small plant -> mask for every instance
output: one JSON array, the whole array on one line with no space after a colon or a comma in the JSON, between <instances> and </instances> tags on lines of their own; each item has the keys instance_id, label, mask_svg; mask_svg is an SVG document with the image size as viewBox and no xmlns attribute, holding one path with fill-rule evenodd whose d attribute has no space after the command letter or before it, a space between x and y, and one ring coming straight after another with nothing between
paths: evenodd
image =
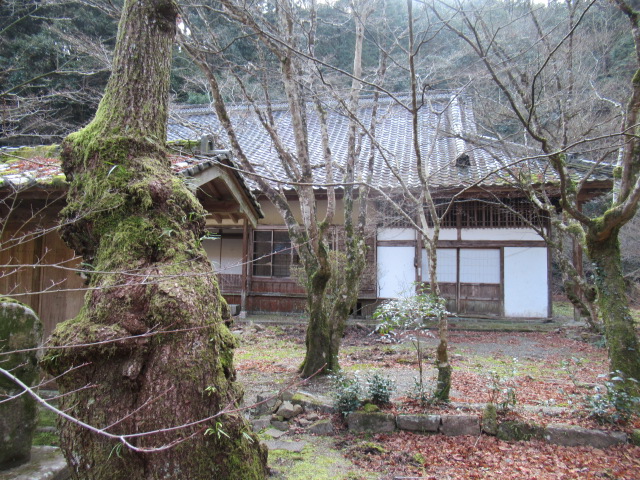
<instances>
[{"instance_id":1,"label":"small plant","mask_svg":"<svg viewBox=\"0 0 640 480\"><path fill-rule=\"evenodd\" d=\"M414 377L414 386L411 393L407 396L412 399L420 403L424 407L432 403L433 398L432 393L425 385L421 377Z\"/></svg>"},{"instance_id":2,"label":"small plant","mask_svg":"<svg viewBox=\"0 0 640 480\"><path fill-rule=\"evenodd\" d=\"M423 361L425 357L424 341L426 337L434 337L431 333L426 330L425 321L430 318L441 318L450 314L446 309L446 303L444 299L436 296L420 284L416 295L389 301L381 305L373 314L373 318L379 322L374 331L394 341L398 330L406 332L404 336L410 339L416 352L419 375L416 382L416 388L418 389L421 403L427 403L425 393L427 389L424 382Z\"/></svg>"},{"instance_id":3,"label":"small plant","mask_svg":"<svg viewBox=\"0 0 640 480\"><path fill-rule=\"evenodd\" d=\"M630 394L623 388L624 378L619 372L614 372L603 385L594 387L595 393L586 397L586 405L589 412L589 417L593 418L601 424L622 424L626 423L639 413L640 405L640 397L634 396ZM630 378L627 382L637 383L637 380Z\"/></svg>"},{"instance_id":4,"label":"small plant","mask_svg":"<svg viewBox=\"0 0 640 480\"><path fill-rule=\"evenodd\" d=\"M339 374L332 376L335 385L334 400L334 406L336 410L346 417L350 413L357 410L361 406L362 402L360 398L361 394L361 388L358 376L356 374L353 379L341 374Z\"/></svg>"},{"instance_id":5,"label":"small plant","mask_svg":"<svg viewBox=\"0 0 640 480\"><path fill-rule=\"evenodd\" d=\"M383 376L376 372L367 378L368 394L369 400L374 404L380 406L388 405L392 394L395 389L395 384L392 380Z\"/></svg>"},{"instance_id":6,"label":"small plant","mask_svg":"<svg viewBox=\"0 0 640 480\"><path fill-rule=\"evenodd\" d=\"M573 357L569 360L562 360L562 370L566 372L575 387L582 387L583 385L578 381L577 376L578 371L583 367L584 361L583 359Z\"/></svg>"},{"instance_id":7,"label":"small plant","mask_svg":"<svg viewBox=\"0 0 640 480\"><path fill-rule=\"evenodd\" d=\"M489 371L488 375L489 379L489 399L488 403L496 406L498 411L505 412L517 405L517 393L514 379L517 375L517 359L514 357L511 375L507 377L502 376L496 371Z\"/></svg>"}]
</instances>

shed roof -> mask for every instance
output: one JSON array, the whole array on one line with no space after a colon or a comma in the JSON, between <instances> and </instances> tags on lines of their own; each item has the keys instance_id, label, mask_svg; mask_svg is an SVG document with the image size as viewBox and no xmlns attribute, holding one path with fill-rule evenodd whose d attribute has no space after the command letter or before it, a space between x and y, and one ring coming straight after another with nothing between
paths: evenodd
<instances>
[{"instance_id":1,"label":"shed roof","mask_svg":"<svg viewBox=\"0 0 640 480\"><path fill-rule=\"evenodd\" d=\"M227 217L234 219L240 214L244 214L254 226L257 220L264 217L260 204L248 187L228 151L219 151L209 155L196 157L185 154L170 155L171 167L175 174L187 177L187 183L196 191L196 195L209 204L204 207L220 218ZM0 190L24 191L31 187L36 187L47 190L54 189L66 189L67 185L64 173L62 172L58 146L11 148L0 148ZM199 194L203 189L207 189L206 195ZM229 207L229 201L234 202L234 207Z\"/></svg>"}]
</instances>

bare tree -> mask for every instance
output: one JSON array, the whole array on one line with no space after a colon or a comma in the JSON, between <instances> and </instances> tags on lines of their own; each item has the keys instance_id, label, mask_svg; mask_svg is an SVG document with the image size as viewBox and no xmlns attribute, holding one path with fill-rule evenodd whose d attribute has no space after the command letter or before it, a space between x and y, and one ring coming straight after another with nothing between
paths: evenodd
<instances>
[{"instance_id":1,"label":"bare tree","mask_svg":"<svg viewBox=\"0 0 640 480\"><path fill-rule=\"evenodd\" d=\"M323 73L324 62L318 62L315 52L318 17L318 5L313 1L302 4L286 1L251 7L231 0L223 0L221 13L241 27L246 35L255 36L254 48L260 64L240 65L224 55L235 40L198 35L194 28L193 36L183 38L183 44L207 77L216 113L227 135L234 154L264 195L273 203L286 224L290 237L295 245L304 271L310 320L306 338L306 355L301 367L302 376L307 377L320 369L329 372L338 370L338 351L346 320L357 300L361 275L365 266L365 234L368 188L356 186L356 175L371 176L372 164L360 169L356 167L360 154L361 126L354 117L350 120L347 151L342 173L334 166L340 159L331 151L327 122L327 109L347 106L352 111L357 111L360 99L364 26L372 9L371 2L358 2L351 5L351 16L355 29L353 70L350 75L353 80L347 94L338 95ZM244 151L225 103L225 90L218 77L218 65L226 65L242 100L248 104L271 140L280 160L277 174L264 178ZM337 295L328 295L327 286L339 263L331 262L331 229L338 211L341 192L341 212L345 222L344 237L346 257L344 283ZM274 118L272 98L279 96L285 101L291 117L294 148L287 145ZM319 124L322 148L319 155L311 147L309 121ZM323 188L326 193L326 212L321 219L316 188ZM206 25L207 12L199 5L193 12L199 14L199 22ZM279 184L272 180L279 175L284 175ZM295 212L298 207L300 212L299 218Z\"/></svg>"},{"instance_id":2,"label":"bare tree","mask_svg":"<svg viewBox=\"0 0 640 480\"><path fill-rule=\"evenodd\" d=\"M607 97L587 75L596 69L578 69L579 60L589 60L577 56L572 46L588 38L587 20L593 9L606 10L607 6L594 1L586 3L570 2L567 16L555 16L561 20L545 24L540 16L558 12L531 5L514 5L512 17L497 19L489 4L483 7L470 2L435 3L432 10L449 30L455 33L477 57L491 86L499 92L493 111L505 115L524 137L527 143L540 149L557 176L559 201L564 213L575 221L570 228L584 238L587 254L595 267L595 281L609 354L611 371L628 378L640 378L640 359L637 336L629 309L620 262L619 231L635 214L640 196L640 185L638 178L636 136L640 89L634 82L623 90L628 93L627 105L622 114L617 107L624 101ZM598 178L600 167L609 165L617 179L611 203L603 214L590 216L581 210L582 192L586 182ZM638 14L630 4L622 0L614 4L626 16L635 42L635 72L640 66L640 43L637 38ZM510 34L524 29L532 29L539 40L532 46L512 45ZM589 158L592 166L578 172L574 167L576 159ZM637 388L632 381L627 384L632 390Z\"/></svg>"}]
</instances>

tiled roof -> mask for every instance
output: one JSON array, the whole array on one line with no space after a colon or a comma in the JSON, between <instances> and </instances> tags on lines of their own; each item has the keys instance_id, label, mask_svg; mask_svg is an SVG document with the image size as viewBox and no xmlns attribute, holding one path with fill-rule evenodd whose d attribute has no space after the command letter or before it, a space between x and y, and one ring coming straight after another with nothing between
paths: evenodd
<instances>
[{"instance_id":1,"label":"tiled roof","mask_svg":"<svg viewBox=\"0 0 640 480\"><path fill-rule=\"evenodd\" d=\"M59 186L65 184L66 180L61 165L58 148L54 146L48 147L51 156L31 155L32 147L13 148L7 147L0 148L0 187L11 185L17 188L38 184L44 186ZM219 151L215 155L205 158L179 154L169 155L172 171L177 174L187 176L194 176L198 173L216 164L222 164L232 168L236 177L243 183L244 179L237 171L236 167L227 151ZM37 149L42 147L33 147Z\"/></svg>"},{"instance_id":2,"label":"tiled roof","mask_svg":"<svg viewBox=\"0 0 640 480\"><path fill-rule=\"evenodd\" d=\"M60 161L55 150L46 156L40 155L22 155L26 148L2 148L0 151L0 187L9 186L13 186L16 188L21 188L32 185L37 183L51 185L64 183L65 177L61 169ZM56 156L49 156L52 154Z\"/></svg>"},{"instance_id":3,"label":"tiled roof","mask_svg":"<svg viewBox=\"0 0 640 480\"><path fill-rule=\"evenodd\" d=\"M428 96L419 111L419 139L423 158L428 166L431 187L461 188L476 184L484 186L505 185L505 172L499 173L509 162L507 151L502 151L494 138L489 144L486 138L479 142L469 142L470 138L478 138L472 107L468 98L441 93L436 93ZM395 166L408 186L419 186L412 137L412 116L408 109L388 97L380 100L375 139L380 146L376 151L373 183L377 188L386 189L397 187L397 181L391 173L388 164ZM284 181L288 180L271 139L249 105L235 105L227 107L239 141L247 157L258 173ZM168 128L168 139L172 141L197 140L206 135L211 135L218 147L228 148L226 136L213 111L209 106L173 107ZM335 105L328 104L327 108L330 148L336 165L344 166L347 154L349 117ZM311 162L316 165L314 182L320 185L325 183L319 120L314 108L310 106L307 110L308 133ZM290 115L286 105L272 106L275 124L284 145L295 155L295 148ZM355 178L362 178L371 150L371 139L365 135L362 139L362 146ZM370 124L373 108L372 100L362 100L358 118L367 128ZM540 178L549 181L549 175L537 161L530 160L529 168L540 173ZM464 154L469 156L468 167L457 166L456 159ZM341 169L336 167L333 182L340 183L342 179Z\"/></svg>"},{"instance_id":4,"label":"tiled roof","mask_svg":"<svg viewBox=\"0 0 640 480\"><path fill-rule=\"evenodd\" d=\"M527 171L541 182L554 181L546 161L536 158L537 152L522 145L499 143L495 139L478 136L471 103L468 98L441 93L429 95L419 112L419 140L431 179L431 187L461 188L476 184L482 186L503 186L509 183L509 170L523 169L524 163L514 164L514 159L526 157L531 158L526 163ZM397 167L406 185L418 187L418 178L415 166L415 154L412 144L412 118L408 109L388 98L381 98L376 127L376 141L381 148L376 149L373 184L380 189L396 188L397 183L386 162ZM65 179L53 147L41 147L47 149L42 155L21 155L21 149L0 148L0 188L10 186L20 188L36 184L55 187L64 185ZM288 180L272 142L250 106L241 104L229 107L229 112L243 150L258 173L284 181ZM210 106L185 106L172 108L168 129L168 141L199 141L204 135L211 135L217 148L228 149L226 136ZM346 160L349 119L336 105L327 104L330 146L335 165L333 183L342 183L342 167ZM314 109L308 108L308 121L311 158L315 165L315 181L319 186L326 182L323 168L320 125ZM178 154L170 156L174 173L193 176L214 164L216 156L206 158ZM286 104L273 105L274 122L284 145L293 153L295 149L290 116ZM371 151L371 139L364 135L355 179L361 179ZM251 177L240 174L229 156L224 154L225 162L233 171L247 192L256 186ZM359 117L363 125L369 127L373 108L372 100L361 101ZM571 163L577 173L584 173L590 166L588 161L572 159ZM610 180L609 170L599 167L591 180ZM464 154L468 156L468 166L463 167L456 165L456 159Z\"/></svg>"}]
</instances>

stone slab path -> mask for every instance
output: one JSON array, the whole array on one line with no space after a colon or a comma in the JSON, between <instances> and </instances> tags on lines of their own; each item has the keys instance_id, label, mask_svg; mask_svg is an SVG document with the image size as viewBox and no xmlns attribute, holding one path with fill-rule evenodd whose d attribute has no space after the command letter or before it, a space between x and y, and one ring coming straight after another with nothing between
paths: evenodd
<instances>
[{"instance_id":1,"label":"stone slab path","mask_svg":"<svg viewBox=\"0 0 640 480\"><path fill-rule=\"evenodd\" d=\"M46 446L33 446L31 453L31 461L22 465L8 470L0 471L0 480L66 480L70 478L70 473L65 460L59 448Z\"/></svg>"}]
</instances>

